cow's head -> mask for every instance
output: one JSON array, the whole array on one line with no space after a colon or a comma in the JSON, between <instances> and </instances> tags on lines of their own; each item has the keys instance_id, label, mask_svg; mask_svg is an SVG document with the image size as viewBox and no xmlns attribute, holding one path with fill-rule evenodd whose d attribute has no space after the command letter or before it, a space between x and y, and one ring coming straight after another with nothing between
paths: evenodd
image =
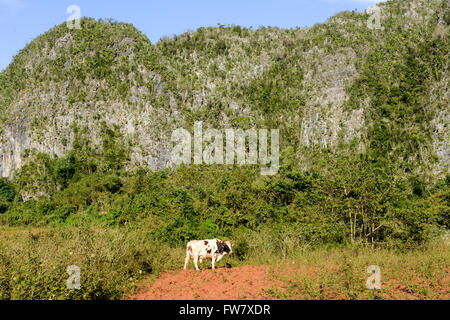
<instances>
[{"instance_id":1,"label":"cow's head","mask_svg":"<svg viewBox=\"0 0 450 320\"><path fill-rule=\"evenodd\" d=\"M232 254L233 240L229 240L231 241L224 241L222 242L224 249L223 247L224 253L228 254Z\"/></svg>"}]
</instances>

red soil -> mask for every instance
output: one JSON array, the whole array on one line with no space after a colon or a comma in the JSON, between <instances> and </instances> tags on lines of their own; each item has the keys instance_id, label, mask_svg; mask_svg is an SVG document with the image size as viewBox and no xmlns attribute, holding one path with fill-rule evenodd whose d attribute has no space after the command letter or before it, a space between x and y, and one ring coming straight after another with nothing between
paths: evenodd
<instances>
[{"instance_id":1,"label":"red soil","mask_svg":"<svg viewBox=\"0 0 450 320\"><path fill-rule=\"evenodd\" d=\"M138 293L128 298L130 300L263 300L276 299L277 294L274 294L274 290L282 295L289 292L288 299L318 298L317 296L311 297L301 288L290 288L296 278L315 279L319 280L320 273L325 271L314 267L298 266L284 264L277 266L248 266L229 268L220 268L215 270L207 269L200 271L191 270L183 271L172 271L163 273L153 282L148 281L141 283ZM416 279L405 284L395 279L384 280L382 284L383 291L375 292L380 298L393 300L404 299L423 299L427 297L421 292L425 289L433 293L427 298L449 300L450 296L448 289L449 279L448 275L437 284L433 284L426 280ZM326 286L322 287L321 298L330 299L344 299L348 298L338 289ZM361 298L364 299L365 285L365 273L361 278ZM327 272L339 273L339 267L329 265Z\"/></svg>"},{"instance_id":2,"label":"red soil","mask_svg":"<svg viewBox=\"0 0 450 320\"><path fill-rule=\"evenodd\" d=\"M245 266L231 269L223 268L212 270L211 269L199 271L192 270L168 272L164 273L149 287L142 292L130 297L131 300L233 300L240 300L244 299L261 300L270 299L270 296L264 291L273 287L275 283L271 277L269 272L270 268L265 266Z\"/></svg>"}]
</instances>

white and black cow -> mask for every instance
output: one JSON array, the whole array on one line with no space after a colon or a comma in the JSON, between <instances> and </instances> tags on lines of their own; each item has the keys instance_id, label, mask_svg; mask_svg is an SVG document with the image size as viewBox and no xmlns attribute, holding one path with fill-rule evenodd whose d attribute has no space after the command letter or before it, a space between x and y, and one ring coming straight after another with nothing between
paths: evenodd
<instances>
[{"instance_id":1,"label":"white and black cow","mask_svg":"<svg viewBox=\"0 0 450 320\"><path fill-rule=\"evenodd\" d=\"M201 264L204 259L211 259L212 263L212 269L215 269L215 262L219 261L226 255L232 253L232 241L224 241L217 239L213 239L209 240L198 240L190 241L187 245L186 255L184 269L186 270L192 256L196 270L200 270L198 266L199 259Z\"/></svg>"}]
</instances>

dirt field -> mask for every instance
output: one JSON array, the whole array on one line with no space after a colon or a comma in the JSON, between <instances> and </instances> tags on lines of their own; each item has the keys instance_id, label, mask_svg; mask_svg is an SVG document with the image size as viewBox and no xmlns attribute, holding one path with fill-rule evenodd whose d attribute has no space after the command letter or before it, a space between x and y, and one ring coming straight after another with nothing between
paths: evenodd
<instances>
[{"instance_id":1,"label":"dirt field","mask_svg":"<svg viewBox=\"0 0 450 320\"><path fill-rule=\"evenodd\" d=\"M258 266L247 266L227 269L223 268L215 270L208 269L198 272L193 270L183 271L173 271L164 273L158 278L153 281L143 281L138 288L138 293L128 299L133 300L261 300L284 299L349 299L353 298L362 299L422 299L427 298L449 300L450 296L449 289L450 279L449 274L439 281L439 285L429 283L421 279L417 279L408 284L395 279L386 279L381 290L368 290L365 286L365 275L352 280L352 285L340 280L330 280L324 281L323 273L335 272L337 279L343 278L338 267L330 267L330 270L319 270L315 268L285 266L280 267Z\"/></svg>"},{"instance_id":2,"label":"dirt field","mask_svg":"<svg viewBox=\"0 0 450 320\"><path fill-rule=\"evenodd\" d=\"M210 261L201 265L202 271L194 271L191 263L188 271L183 271L184 255L183 248L162 247L153 252L146 251L149 243L140 241L140 231L125 237L120 229L94 229L82 232L69 227L63 229L59 228L0 228L0 299L62 299L86 299L179 300L206 300L323 299L347 300L390 299L450 300L450 253L447 242L434 242L422 247L404 251L385 249L372 250L360 247L326 248L306 249L290 257L281 258L264 252L242 261L231 255L221 262L217 270L210 270ZM67 290L66 280L68 276L66 270L69 265L78 265L83 271L83 290ZM366 285L369 275L366 270L373 265L379 266L381 274L381 290L369 290Z\"/></svg>"},{"instance_id":3,"label":"dirt field","mask_svg":"<svg viewBox=\"0 0 450 320\"><path fill-rule=\"evenodd\" d=\"M132 300L258 300L291 299L374 299L404 300L427 299L450 300L450 269L445 270L440 276L434 275L435 281L432 282L421 276L407 280L397 279L388 274L383 276L381 290L367 290L366 285L367 275L363 272L359 275L348 277L342 267L337 265L330 265L324 269L313 267L300 266L296 264L290 265L285 264L278 266L246 266L233 268L205 269L201 271L189 270L163 272L157 279L144 281L139 286L136 294L128 298Z\"/></svg>"},{"instance_id":4,"label":"dirt field","mask_svg":"<svg viewBox=\"0 0 450 320\"><path fill-rule=\"evenodd\" d=\"M246 267L234 268L230 269L224 268L213 270L209 269L200 271L191 270L167 272L163 274L148 287L139 288L141 292L131 297L132 300L192 300L196 299L205 300L257 299L270 299L270 296L264 292L272 287L273 283L269 278L269 267L244 266Z\"/></svg>"}]
</instances>

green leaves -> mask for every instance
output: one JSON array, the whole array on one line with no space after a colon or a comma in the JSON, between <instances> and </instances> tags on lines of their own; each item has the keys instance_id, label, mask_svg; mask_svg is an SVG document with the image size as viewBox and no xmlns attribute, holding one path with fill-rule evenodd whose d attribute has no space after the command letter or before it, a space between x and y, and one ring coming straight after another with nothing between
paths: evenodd
<instances>
[{"instance_id":1,"label":"green leaves","mask_svg":"<svg viewBox=\"0 0 450 320\"><path fill-rule=\"evenodd\" d=\"M60 184L64 187L67 187L67 185L70 179L72 179L73 175L74 175L76 170L75 157L72 153L69 156L65 158L61 158L57 159L54 165L53 170L53 176L56 182Z\"/></svg>"},{"instance_id":2,"label":"green leaves","mask_svg":"<svg viewBox=\"0 0 450 320\"><path fill-rule=\"evenodd\" d=\"M16 194L13 185L5 178L0 178L0 214L1 214L7 211L15 198Z\"/></svg>"},{"instance_id":3,"label":"green leaves","mask_svg":"<svg viewBox=\"0 0 450 320\"><path fill-rule=\"evenodd\" d=\"M155 172L144 170L133 172L110 171L91 173L80 170L86 166L83 159L71 155L48 162L47 174L58 177L66 184L64 188L50 193L47 200L9 203L2 220L10 224L77 224L86 219L109 226L144 223L147 219L155 222L149 230L151 235L173 245L180 245L193 238L230 237L241 228L256 231L262 228L282 229L290 225L289 234L297 243L310 244L393 241L399 243L424 242L430 235L430 227L434 225L448 226L448 184L444 183L434 186L419 177L408 178L390 161L365 154L318 153L314 163L308 172L300 170L293 162L274 177L259 177L256 168L229 168L201 166L183 167L173 171ZM2 193L9 202L13 197L9 184L3 181ZM106 136L114 136L114 130L105 130ZM284 156L289 158L289 152L285 151ZM105 160L97 158L98 163ZM75 168L76 175L70 171Z\"/></svg>"},{"instance_id":4,"label":"green leaves","mask_svg":"<svg viewBox=\"0 0 450 320\"><path fill-rule=\"evenodd\" d=\"M363 100L365 96L370 98L371 106L365 111L371 122L367 134L367 143L370 148L369 152L375 157L387 159L393 163L398 163L399 159L409 162L414 162L419 157L432 161L432 152L429 147L431 139L433 127L431 122L435 116L444 106L431 103L429 98L430 88L434 82L442 78L442 73L445 69L444 64L449 47L448 42L442 37L433 38L432 33L436 26L431 19L428 25L414 26L420 29L420 33L413 30L405 31L401 25L385 31L377 44L370 47L370 53L366 54L360 68L361 77L354 82L350 91L351 95L350 99L351 105L358 105L357 101ZM411 165L416 168L424 165L416 162ZM391 21L392 26L399 22Z\"/></svg>"},{"instance_id":5,"label":"green leaves","mask_svg":"<svg viewBox=\"0 0 450 320\"><path fill-rule=\"evenodd\" d=\"M257 233L270 231L276 246L282 247L288 242L299 244L396 241L423 241L432 225L448 226L448 188L444 185L434 186L431 172L438 158L432 156L434 120L445 108L444 86L449 48L448 35L436 26L446 22L447 6L420 25L404 17L402 1L385 4L386 16L384 33L368 31L365 25L367 17L356 12L346 12L307 30L270 28L248 29L237 26L206 28L161 40L154 47L144 35L128 24L82 19L81 30L68 30L65 24L56 27L27 46L0 76L0 116L6 125L15 100L22 102L37 137L53 131L64 134L60 142L69 150L62 158L32 151L12 183L0 182L0 210L4 222L10 224L78 223L84 219L112 226L152 221L148 233L176 246L191 238L232 235L242 229ZM158 151L145 149L138 141L160 142L172 125L189 125L203 119L210 127L279 128L283 134L282 167L278 176L261 178L255 167L186 167L154 173L143 167L131 168L131 152L142 152L143 158ZM69 124L51 123L51 119L70 118L73 114L76 122L69 131ZM125 136L115 120L122 124L128 123L134 135ZM35 92L45 95L51 103L38 103ZM140 117L140 113L156 117L150 122ZM321 141L326 142L327 149L315 150ZM0 130L2 135L11 130L6 126ZM342 90L348 87L349 100Z\"/></svg>"}]
</instances>

